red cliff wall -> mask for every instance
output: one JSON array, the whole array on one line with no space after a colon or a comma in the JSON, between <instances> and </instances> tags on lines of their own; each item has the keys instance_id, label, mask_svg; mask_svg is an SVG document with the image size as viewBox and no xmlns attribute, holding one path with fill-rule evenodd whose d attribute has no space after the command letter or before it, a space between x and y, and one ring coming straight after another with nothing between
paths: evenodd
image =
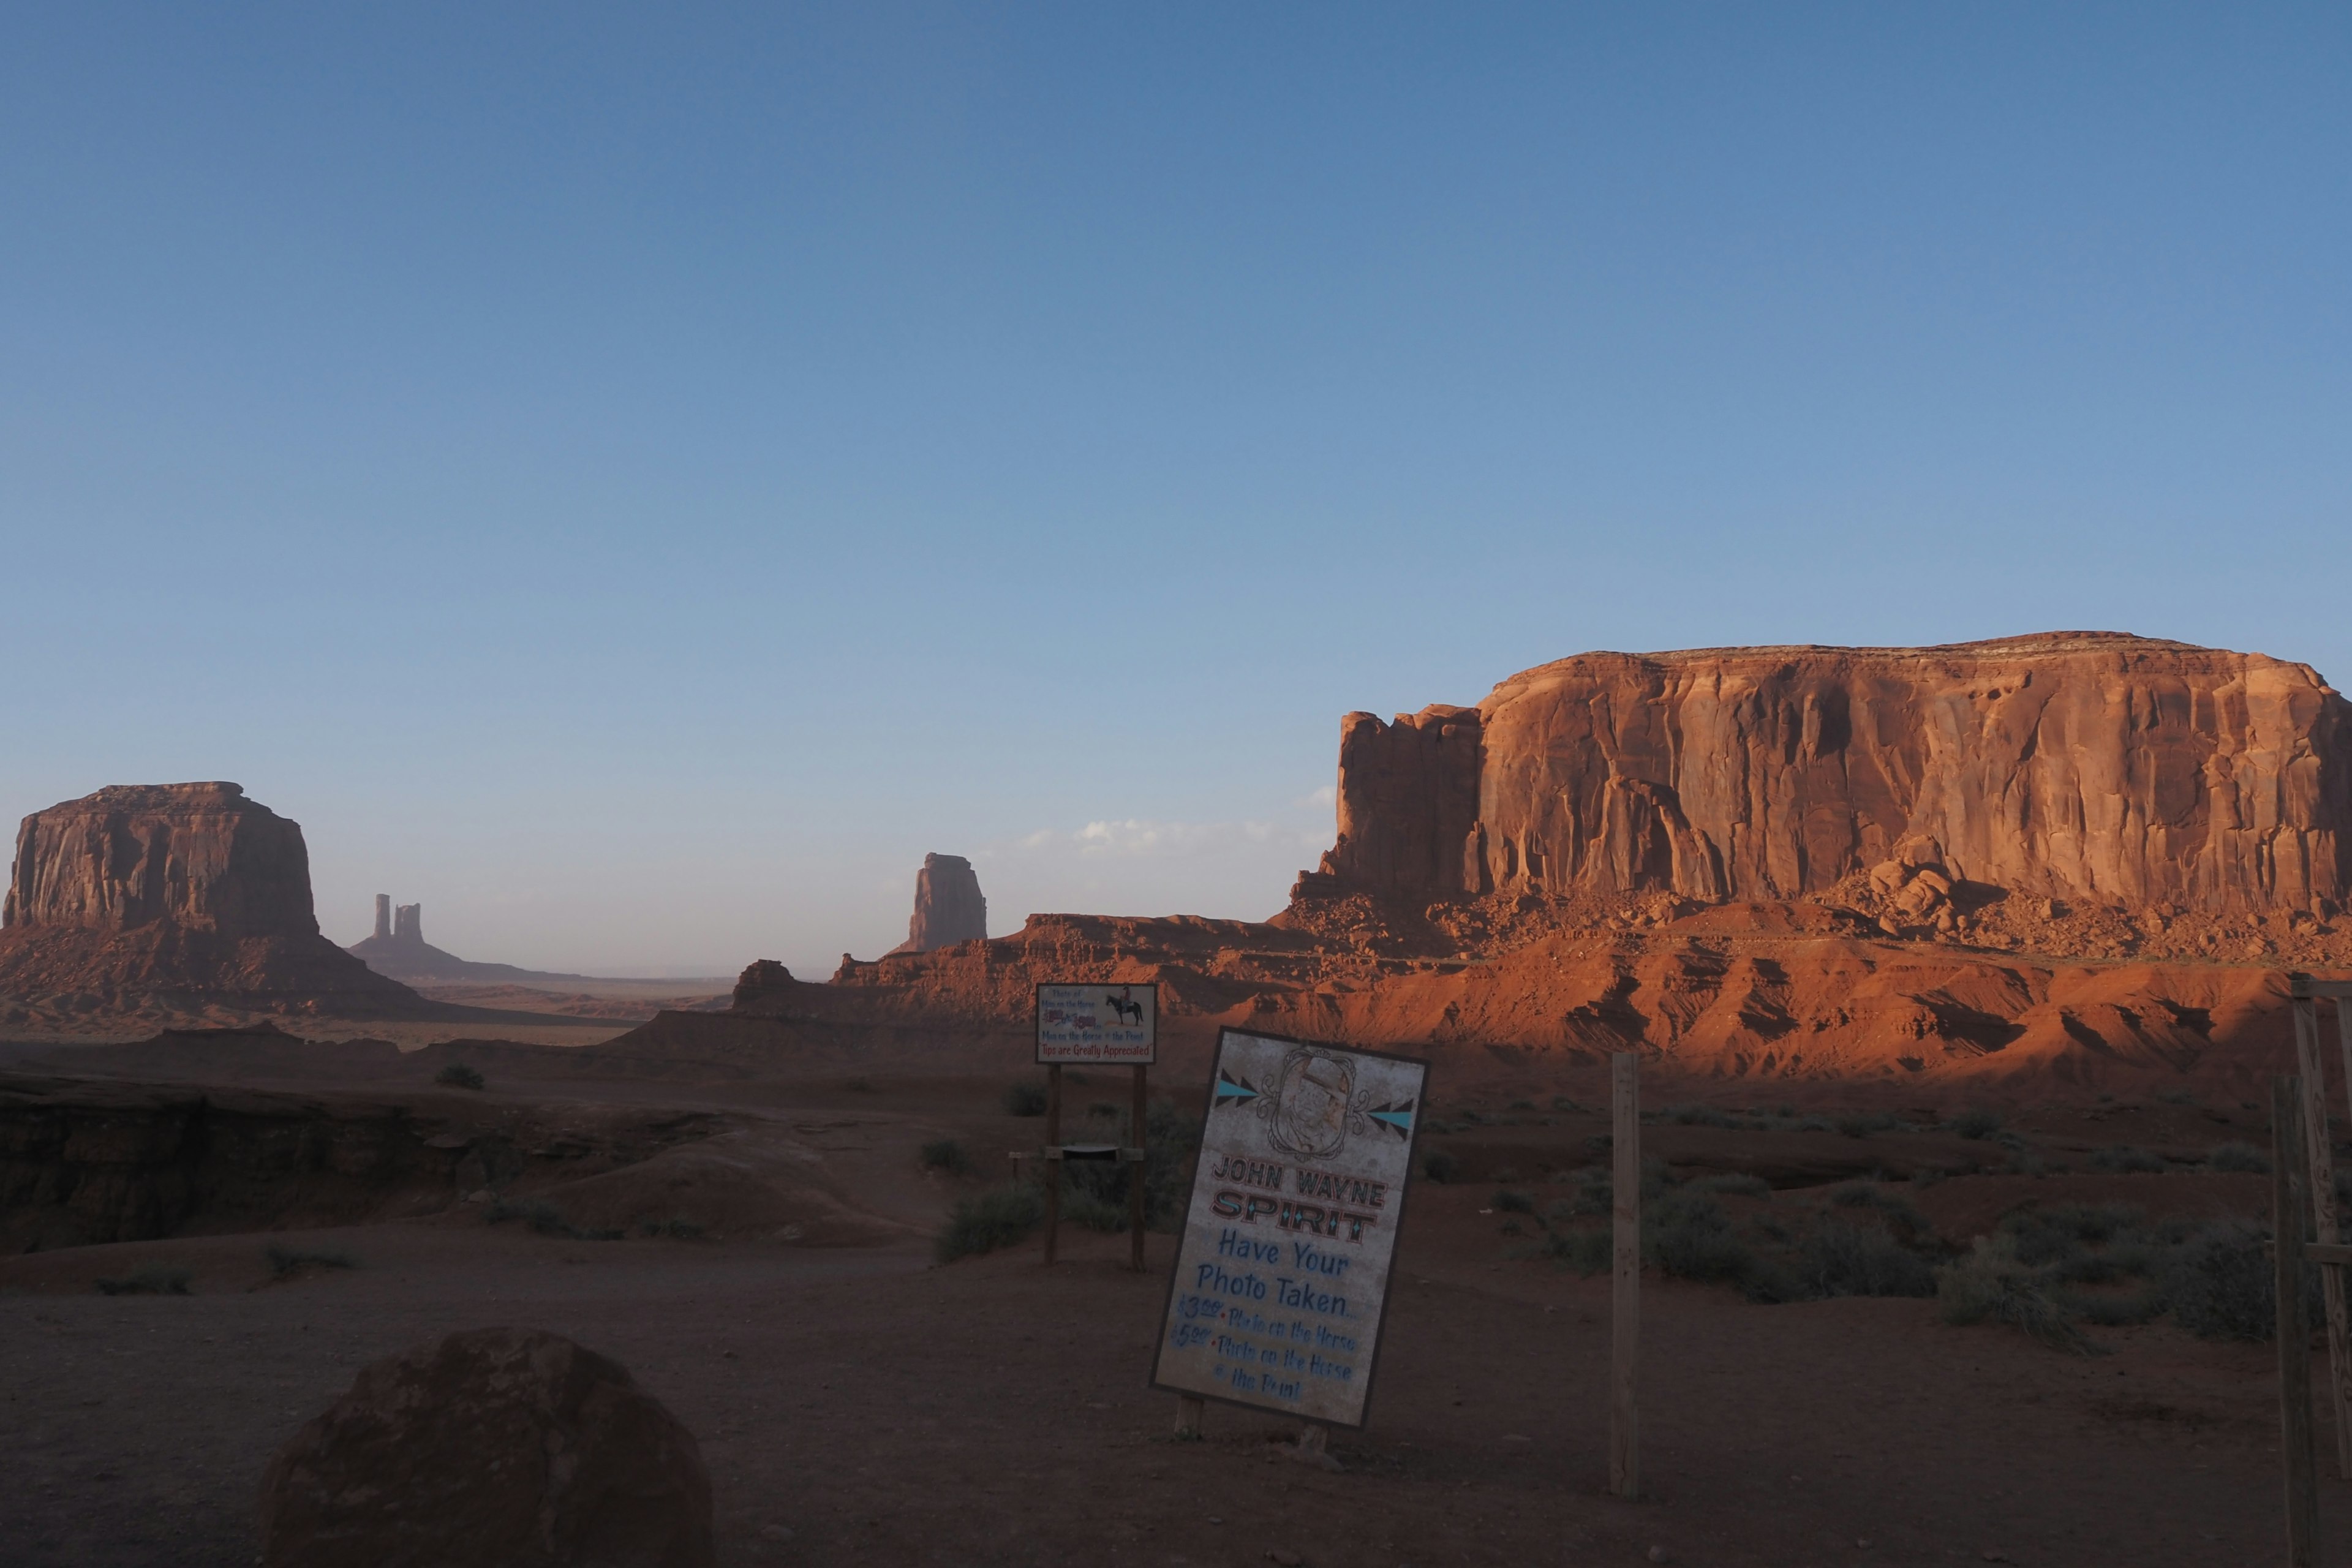
<instances>
[{"instance_id":1,"label":"red cliff wall","mask_svg":"<svg viewBox=\"0 0 2352 1568\"><path fill-rule=\"evenodd\" d=\"M316 935L305 846L299 825L245 797L240 785L225 782L111 787L26 816L20 826L13 871L0 924L118 931L162 923L232 937Z\"/></svg>"},{"instance_id":2,"label":"red cliff wall","mask_svg":"<svg viewBox=\"0 0 2352 1568\"><path fill-rule=\"evenodd\" d=\"M1927 648L1780 647L1576 656L1511 677L1472 710L1435 707L1388 725L1365 713L1343 720L1337 845L1302 892L1370 890L1443 898L1518 885L1555 892L1669 890L1701 898L1783 899L1822 890L1896 855L2017 893L2227 912L2340 908L2352 878L2352 708L2305 665L2116 634L2064 633Z\"/></svg>"}]
</instances>

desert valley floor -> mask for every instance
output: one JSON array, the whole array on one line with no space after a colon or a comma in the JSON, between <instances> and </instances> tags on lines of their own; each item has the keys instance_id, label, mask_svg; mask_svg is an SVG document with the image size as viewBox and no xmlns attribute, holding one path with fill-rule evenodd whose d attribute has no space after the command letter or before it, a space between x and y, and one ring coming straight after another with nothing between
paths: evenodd
<instances>
[{"instance_id":1,"label":"desert valley floor","mask_svg":"<svg viewBox=\"0 0 2352 1568\"><path fill-rule=\"evenodd\" d=\"M502 1323L552 1329L620 1361L698 1437L713 1480L720 1562L741 1563L1521 1564L1526 1563L2207 1564L2273 1560L2280 1548L2278 1424L2270 1347L2194 1340L2169 1322L2084 1330L2090 1353L2069 1353L2001 1326L1948 1327L1931 1299L1838 1299L1759 1306L1727 1286L1645 1281L1643 1501L1606 1495L1608 1284L1543 1255L1539 1244L1605 1126L1596 1070L1437 1088L1451 1179L1412 1190L1378 1386L1365 1429L1333 1435L1338 1472L1286 1458L1284 1423L1212 1405L1204 1441L1172 1439L1173 1398L1145 1388L1171 1241L1153 1235L1147 1273L1125 1268L1127 1238L1066 1226L1064 1260L1046 1269L1037 1241L935 1266L930 1240L953 1200L1002 1179L1007 1151L1035 1146L1040 1125L1002 1109L1005 1086L1034 1076L1005 1039L982 1040L958 1069L835 1055L650 1075L594 1048L335 1046L230 1035L169 1037L152 1046L7 1047L12 1101L113 1102L125 1125L197 1082L214 1104L349 1131L396 1107L440 1154L506 1148L508 1194L543 1199L576 1229L628 1228L623 1240L546 1235L395 1182L356 1223L334 1223L354 1198L327 1173L306 1189L235 1194L167 1239L17 1252L0 1264L0 1335L11 1479L0 1500L0 1560L15 1565L250 1563L257 1482L272 1452L374 1359L459 1329ZM2259 1214L2266 1179L2189 1163L2221 1142L2264 1143L2263 1112L2187 1095L2013 1109L2002 1142L1960 1136L1927 1108L1864 1120L1657 1114L1643 1144L1678 1183L1717 1183L1727 1204L1801 1213L1872 1181L1956 1246L2021 1206L2131 1205L2153 1218ZM101 1293L97 1281L185 1269L189 1294ZM2323 1534L2352 1540L2352 1485L2325 1481ZM969 1175L925 1168L922 1145L951 1138L974 1156ZM1154 1086L1197 1104L1202 1075L1179 1059ZM488 1076L478 1093L432 1082L457 1054ZM2169 1156L2164 1173L2123 1173L2101 1149ZM1125 1086L1084 1080L1070 1089L1074 1117ZM272 1242L352 1262L272 1267ZM689 1219L698 1237L639 1235L644 1215ZM1760 1085L1724 1105L1769 1104ZM2325 1473L2333 1426L2317 1414Z\"/></svg>"}]
</instances>

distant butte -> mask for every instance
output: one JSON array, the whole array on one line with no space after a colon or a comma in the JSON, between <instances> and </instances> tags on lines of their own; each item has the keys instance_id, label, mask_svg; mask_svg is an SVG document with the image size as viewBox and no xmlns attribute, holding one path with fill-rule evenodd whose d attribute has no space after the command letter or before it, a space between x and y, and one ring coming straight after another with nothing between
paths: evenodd
<instances>
[{"instance_id":1,"label":"distant butte","mask_svg":"<svg viewBox=\"0 0 2352 1568\"><path fill-rule=\"evenodd\" d=\"M986 939L986 905L972 864L964 857L929 853L919 872L908 940L891 952L900 953L927 952L961 942Z\"/></svg>"},{"instance_id":2,"label":"distant butte","mask_svg":"<svg viewBox=\"0 0 2352 1568\"><path fill-rule=\"evenodd\" d=\"M377 973L407 983L452 983L501 984L583 981L587 976L563 973L533 971L509 964L465 960L424 942L421 931L421 903L393 907L389 894L375 895L375 924L373 935L346 950Z\"/></svg>"}]
</instances>

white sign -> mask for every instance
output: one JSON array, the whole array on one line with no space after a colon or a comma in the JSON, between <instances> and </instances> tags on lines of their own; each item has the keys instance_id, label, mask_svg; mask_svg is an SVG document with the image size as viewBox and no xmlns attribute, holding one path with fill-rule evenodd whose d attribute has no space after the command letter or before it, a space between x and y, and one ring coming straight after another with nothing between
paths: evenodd
<instances>
[{"instance_id":1,"label":"white sign","mask_svg":"<svg viewBox=\"0 0 2352 1568\"><path fill-rule=\"evenodd\" d=\"M1156 1059L1157 985L1153 982L1130 984L1039 984L1036 988L1037 1062L1045 1064L1072 1062L1151 1065Z\"/></svg>"},{"instance_id":2,"label":"white sign","mask_svg":"<svg viewBox=\"0 0 2352 1568\"><path fill-rule=\"evenodd\" d=\"M1226 1030L1221 1032L1199 1163L1158 1347L1151 1385L1178 1393L1281 1412L1311 1422L1353 1427L1362 1426L1425 1088L1427 1064L1418 1059Z\"/></svg>"}]
</instances>

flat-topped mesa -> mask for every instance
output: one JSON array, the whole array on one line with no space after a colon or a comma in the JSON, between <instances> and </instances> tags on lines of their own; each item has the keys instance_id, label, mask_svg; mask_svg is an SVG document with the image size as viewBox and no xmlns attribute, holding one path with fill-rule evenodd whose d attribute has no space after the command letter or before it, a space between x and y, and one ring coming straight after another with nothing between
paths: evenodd
<instances>
[{"instance_id":1,"label":"flat-topped mesa","mask_svg":"<svg viewBox=\"0 0 2352 1568\"><path fill-rule=\"evenodd\" d=\"M1511 677L1474 708L1433 707L1387 724L1367 712L1342 720L1336 845L1297 889L1302 898L1361 891L1443 899L1510 889L1776 900L1824 891L1862 870L1900 886L1916 867L2011 892L2133 908L2173 906L2220 913L2339 909L2352 882L2352 708L2307 665L2115 633L2074 632L1921 648L1760 647L1574 656Z\"/></svg>"},{"instance_id":2,"label":"flat-topped mesa","mask_svg":"<svg viewBox=\"0 0 2352 1568\"><path fill-rule=\"evenodd\" d=\"M247 798L236 783L209 782L143 786L110 786L25 817L17 838L15 865L0 924L115 932L166 924L230 938L317 935L305 846L299 825Z\"/></svg>"},{"instance_id":3,"label":"flat-topped mesa","mask_svg":"<svg viewBox=\"0 0 2352 1568\"><path fill-rule=\"evenodd\" d=\"M919 872L908 941L891 952L901 953L929 952L966 941L986 939L986 903L971 862L964 857L929 853Z\"/></svg>"}]
</instances>

